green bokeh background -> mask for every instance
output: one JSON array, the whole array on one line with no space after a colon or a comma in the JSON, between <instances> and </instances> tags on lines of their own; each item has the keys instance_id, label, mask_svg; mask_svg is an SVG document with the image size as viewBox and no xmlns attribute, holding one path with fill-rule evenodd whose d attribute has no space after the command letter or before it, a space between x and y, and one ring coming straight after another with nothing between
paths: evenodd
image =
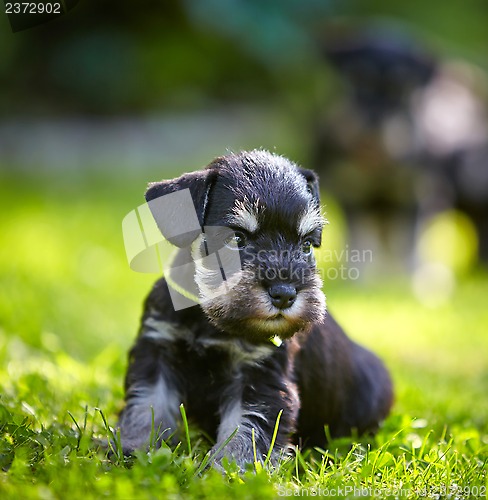
<instances>
[{"instance_id":1,"label":"green bokeh background","mask_svg":"<svg viewBox=\"0 0 488 500\"><path fill-rule=\"evenodd\" d=\"M120 227L123 217L142 202L145 183L199 168L227 150L264 146L308 166L311 145L310 130L314 110L336 99L336 78L316 52L316 42L329 28L346 23L371 23L406 28L444 58L461 58L488 71L488 3L478 0L459 2L411 2L290 0L280 1L173 0L165 2L80 1L69 13L46 24L12 34L6 16L0 14L0 385L3 405L30 419L33 430L57 423L70 426L69 410L79 422L87 408L102 407L113 424L122 402L122 382L128 350L137 331L142 302L156 276L137 274L128 269ZM325 280L328 306L352 337L373 348L391 369L396 387L395 419L406 415L420 419L423 427L440 433L447 428L466 442L475 434L481 451L476 460L485 460L488 441L488 307L488 275L483 264L476 262L470 226L457 214L444 214L422 241L426 254L448 234L455 238L444 262L451 266L456 281L444 301L422 301L412 286L412 276L403 272L370 275L364 280ZM111 149L99 158L90 142L80 143L78 124L88 129L88 138L123 122L131 129L161 118L178 140L158 157L139 155L132 160L119 151L131 151L123 136L107 141ZM325 231L324 248L340 251L347 242L348 230L340 206L325 185L322 195L330 224ZM54 123L66 131L46 149L40 130ZM33 472L16 468L20 483L31 481ZM323 269L338 265L318 256ZM0 489L11 480L3 473ZM166 139L154 133L153 142ZM215 133L205 131L207 122ZM235 132L227 134L230 123Z\"/></svg>"}]
</instances>

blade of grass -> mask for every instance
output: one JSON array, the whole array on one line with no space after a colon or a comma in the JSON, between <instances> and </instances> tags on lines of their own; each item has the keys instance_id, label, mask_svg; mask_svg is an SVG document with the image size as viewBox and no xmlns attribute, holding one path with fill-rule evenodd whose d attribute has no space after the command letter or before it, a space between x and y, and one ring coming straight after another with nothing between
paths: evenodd
<instances>
[{"instance_id":1,"label":"blade of grass","mask_svg":"<svg viewBox=\"0 0 488 500\"><path fill-rule=\"evenodd\" d=\"M252 437L253 455L255 472L261 471L262 469L262 465L257 459L257 454L255 436L255 431L254 427L251 429Z\"/></svg>"},{"instance_id":2,"label":"blade of grass","mask_svg":"<svg viewBox=\"0 0 488 500\"><path fill-rule=\"evenodd\" d=\"M240 427L237 427L227 439L216 449L213 454L211 449L205 456L202 462L195 472L195 476L199 474L206 468L210 461L212 459L218 455L222 450L234 437L237 433Z\"/></svg>"},{"instance_id":3,"label":"blade of grass","mask_svg":"<svg viewBox=\"0 0 488 500\"><path fill-rule=\"evenodd\" d=\"M155 448L155 423L154 412L154 408L151 404L150 411L151 409L151 429L150 433L149 444L151 448Z\"/></svg>"},{"instance_id":4,"label":"blade of grass","mask_svg":"<svg viewBox=\"0 0 488 500\"><path fill-rule=\"evenodd\" d=\"M193 456L192 455L192 451L190 437L188 422L186 412L183 404L181 404L180 407L180 411L183 421L184 429L187 442L188 452L189 457Z\"/></svg>"},{"instance_id":5,"label":"blade of grass","mask_svg":"<svg viewBox=\"0 0 488 500\"><path fill-rule=\"evenodd\" d=\"M77 429L79 434L77 440L77 442L76 451L79 451L81 439L82 439L83 434L80 427L71 412L68 410L67 412L70 417L74 423ZM86 426L86 415L85 417L85 428Z\"/></svg>"},{"instance_id":6,"label":"blade of grass","mask_svg":"<svg viewBox=\"0 0 488 500\"><path fill-rule=\"evenodd\" d=\"M101 416L105 429L111 438L108 438L108 447L111 451L117 458L119 461L123 461L124 458L122 448L120 433L120 431L116 431L110 426L109 426L107 421L103 412L100 408L96 407L95 409ZM115 443L115 448L113 447Z\"/></svg>"},{"instance_id":7,"label":"blade of grass","mask_svg":"<svg viewBox=\"0 0 488 500\"><path fill-rule=\"evenodd\" d=\"M283 412L282 408L278 414L275 425L271 442L266 458L264 463L264 467L266 467L270 461L272 452L275 444L277 434L280 420Z\"/></svg>"}]
</instances>

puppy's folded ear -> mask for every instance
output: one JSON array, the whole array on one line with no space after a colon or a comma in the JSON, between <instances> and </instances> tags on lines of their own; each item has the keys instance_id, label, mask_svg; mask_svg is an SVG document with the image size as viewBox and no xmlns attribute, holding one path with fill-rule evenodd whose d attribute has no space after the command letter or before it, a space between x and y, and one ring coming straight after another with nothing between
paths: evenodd
<instances>
[{"instance_id":1,"label":"puppy's folded ear","mask_svg":"<svg viewBox=\"0 0 488 500\"><path fill-rule=\"evenodd\" d=\"M176 179L158 182L150 183L146 192L145 197L158 227L165 238L173 244L179 247L185 247L190 245L202 231L204 223L209 194L217 173L214 169L208 168L204 170L186 174Z\"/></svg>"},{"instance_id":2,"label":"puppy's folded ear","mask_svg":"<svg viewBox=\"0 0 488 500\"><path fill-rule=\"evenodd\" d=\"M320 198L319 181L317 176L314 171L306 169L299 168L300 173L304 176L307 182L307 190L311 193L315 203L315 209L317 216L323 220L320 214ZM322 233L322 229L315 231L314 237L312 241L313 246L317 248L321 246Z\"/></svg>"},{"instance_id":3,"label":"puppy's folded ear","mask_svg":"<svg viewBox=\"0 0 488 500\"><path fill-rule=\"evenodd\" d=\"M320 206L320 201L319 180L317 175L314 171L306 169L299 168L300 173L304 176L307 181L308 188L318 206Z\"/></svg>"}]
</instances>

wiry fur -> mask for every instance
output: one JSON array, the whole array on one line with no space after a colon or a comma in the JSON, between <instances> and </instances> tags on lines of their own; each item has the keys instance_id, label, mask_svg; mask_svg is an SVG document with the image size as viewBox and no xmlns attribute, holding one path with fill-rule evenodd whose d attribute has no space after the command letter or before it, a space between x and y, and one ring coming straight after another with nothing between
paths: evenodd
<instances>
[{"instance_id":1,"label":"wiry fur","mask_svg":"<svg viewBox=\"0 0 488 500\"><path fill-rule=\"evenodd\" d=\"M131 353L126 382L126 404L119 421L122 442L127 452L147 446L151 433L152 417L155 429L176 431L178 426L178 405L184 403L188 416L216 441L215 450L238 428L236 435L215 458L217 462L225 455L235 460L242 467L253 460L252 429L254 433L258 458L262 459L269 449L277 415L283 410L275 448L279 452L298 440L309 445L323 445L325 441L324 425L328 425L332 436L375 430L391 407L392 395L390 378L382 363L375 355L351 341L327 312L310 245L320 246L323 221L319 211L318 181L312 171L301 169L286 159L261 150L219 157L204 170L169 181L151 184L146 196L147 201L183 189L190 189L203 234L175 238L173 242L181 248L177 261L194 262L189 268L201 301L200 306L174 311L166 279L159 280L146 300L140 333ZM206 255L212 256L217 250L230 258L237 254L241 265L231 270L221 261L215 269ZM164 214L154 213L155 219L165 234ZM284 342L278 347L269 340L278 335ZM219 278L220 271L225 273L226 282Z\"/></svg>"}]
</instances>

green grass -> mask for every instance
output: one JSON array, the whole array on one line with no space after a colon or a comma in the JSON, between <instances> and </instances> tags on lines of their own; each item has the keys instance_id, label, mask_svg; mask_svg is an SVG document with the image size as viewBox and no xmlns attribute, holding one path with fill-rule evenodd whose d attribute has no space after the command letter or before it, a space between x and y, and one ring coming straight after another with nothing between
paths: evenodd
<instances>
[{"instance_id":1,"label":"green grass","mask_svg":"<svg viewBox=\"0 0 488 500\"><path fill-rule=\"evenodd\" d=\"M329 307L354 338L371 347L381 355L393 373L397 397L393 412L375 438L345 439L331 442L327 450L300 450L276 467L268 464L239 476L231 463L225 475L204 467L210 445L191 428L180 446L140 453L129 462L118 456L109 461L96 442L111 436L123 398L122 386L127 354L136 332L143 299L156 276L132 273L126 264L121 233L122 216L141 203L145 181L80 176L76 178L5 177L0 180L2 218L0 240L0 498L274 498L283 496L327 494L414 498L421 496L461 498L480 497L487 485L488 435L488 307L488 277L482 270L460 281L451 302L432 310L416 301L405 278L359 284L326 282Z\"/></svg>"}]
</instances>

